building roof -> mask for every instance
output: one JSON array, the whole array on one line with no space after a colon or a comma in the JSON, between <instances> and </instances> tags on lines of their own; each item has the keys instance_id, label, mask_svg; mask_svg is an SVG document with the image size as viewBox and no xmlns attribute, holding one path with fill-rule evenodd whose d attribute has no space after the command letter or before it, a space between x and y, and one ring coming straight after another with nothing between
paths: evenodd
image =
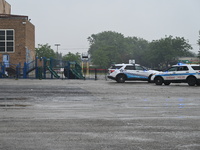
<instances>
[{"instance_id":1,"label":"building roof","mask_svg":"<svg viewBox=\"0 0 200 150\"><path fill-rule=\"evenodd\" d=\"M8 19L6 18L19 19L24 19L28 20L28 16L20 15L6 14L0 14L0 20L1 18L5 18Z\"/></svg>"}]
</instances>

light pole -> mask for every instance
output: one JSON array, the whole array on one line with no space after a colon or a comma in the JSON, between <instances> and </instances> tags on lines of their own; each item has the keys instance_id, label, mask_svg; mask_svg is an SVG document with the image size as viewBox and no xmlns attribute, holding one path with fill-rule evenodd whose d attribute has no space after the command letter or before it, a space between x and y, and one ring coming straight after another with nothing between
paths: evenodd
<instances>
[{"instance_id":1,"label":"light pole","mask_svg":"<svg viewBox=\"0 0 200 150\"><path fill-rule=\"evenodd\" d=\"M55 45L57 48L57 61L58 59L58 55L59 57L58 52L58 47L61 45L59 44L55 44Z\"/></svg>"}]
</instances>

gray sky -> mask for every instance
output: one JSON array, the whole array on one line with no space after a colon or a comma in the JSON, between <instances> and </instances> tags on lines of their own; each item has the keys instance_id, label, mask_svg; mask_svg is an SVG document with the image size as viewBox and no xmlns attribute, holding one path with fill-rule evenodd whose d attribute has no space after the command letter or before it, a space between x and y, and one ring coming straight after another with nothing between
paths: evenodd
<instances>
[{"instance_id":1,"label":"gray sky","mask_svg":"<svg viewBox=\"0 0 200 150\"><path fill-rule=\"evenodd\" d=\"M23 15L27 15L35 26L36 32L36 46L39 44L44 44L48 43L55 50L57 48L53 45L60 42L59 52L65 54L69 52L86 52L89 47L89 43L86 39L92 34L96 34L105 31L114 31L122 34L126 37L130 36L131 37L136 36L150 41L159 39L171 35L174 37L183 37L189 41L193 48L193 52L197 53L200 47L196 44L199 37L200 23L200 0L8 0L6 1L12 5L12 14Z\"/></svg>"}]
</instances>

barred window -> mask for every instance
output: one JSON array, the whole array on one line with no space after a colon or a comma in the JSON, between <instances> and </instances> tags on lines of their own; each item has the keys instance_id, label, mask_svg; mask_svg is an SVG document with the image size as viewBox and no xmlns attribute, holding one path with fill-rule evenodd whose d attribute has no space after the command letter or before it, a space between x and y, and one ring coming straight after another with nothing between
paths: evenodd
<instances>
[{"instance_id":1,"label":"barred window","mask_svg":"<svg viewBox=\"0 0 200 150\"><path fill-rule=\"evenodd\" d=\"M14 30L10 29L0 29L0 52L14 52Z\"/></svg>"}]
</instances>

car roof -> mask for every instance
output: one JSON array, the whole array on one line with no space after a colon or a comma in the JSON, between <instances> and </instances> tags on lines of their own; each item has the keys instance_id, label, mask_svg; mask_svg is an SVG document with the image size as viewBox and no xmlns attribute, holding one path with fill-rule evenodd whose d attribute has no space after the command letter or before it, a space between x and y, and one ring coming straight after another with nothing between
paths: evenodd
<instances>
[{"instance_id":1,"label":"car roof","mask_svg":"<svg viewBox=\"0 0 200 150\"><path fill-rule=\"evenodd\" d=\"M200 66L199 64L180 64L182 63L176 65L172 65L172 67L179 66Z\"/></svg>"}]
</instances>

